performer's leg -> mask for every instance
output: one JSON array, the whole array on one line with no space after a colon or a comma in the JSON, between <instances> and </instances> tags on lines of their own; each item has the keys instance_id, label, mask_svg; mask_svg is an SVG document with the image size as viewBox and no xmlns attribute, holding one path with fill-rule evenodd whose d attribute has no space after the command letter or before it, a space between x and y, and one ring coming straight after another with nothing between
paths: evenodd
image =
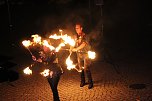
<instances>
[{"instance_id":1,"label":"performer's leg","mask_svg":"<svg viewBox=\"0 0 152 101\"><path fill-rule=\"evenodd\" d=\"M89 61L90 60L85 59L84 62L84 67L88 80L89 85L88 88L89 89L93 88L93 82L91 72L90 70L91 64Z\"/></svg>"},{"instance_id":2,"label":"performer's leg","mask_svg":"<svg viewBox=\"0 0 152 101\"><path fill-rule=\"evenodd\" d=\"M84 70L81 65L81 60L82 59L78 58L78 64L80 71L81 69L80 76L80 80L81 78L80 83L80 87L83 87L85 84L85 75Z\"/></svg>"},{"instance_id":3,"label":"performer's leg","mask_svg":"<svg viewBox=\"0 0 152 101\"><path fill-rule=\"evenodd\" d=\"M55 77L49 78L48 77L48 81L50 85L51 89L53 93L53 97L54 101L60 101L59 98L58 90L57 89L58 83L60 79L60 76L58 75L53 76Z\"/></svg>"},{"instance_id":4,"label":"performer's leg","mask_svg":"<svg viewBox=\"0 0 152 101\"><path fill-rule=\"evenodd\" d=\"M86 74L88 78L88 82L89 84L88 88L90 89L93 88L93 84L91 72L90 70L86 70Z\"/></svg>"},{"instance_id":5,"label":"performer's leg","mask_svg":"<svg viewBox=\"0 0 152 101\"><path fill-rule=\"evenodd\" d=\"M84 71L83 69L81 73L80 71L81 80L80 87L83 87L85 84L85 76Z\"/></svg>"}]
</instances>

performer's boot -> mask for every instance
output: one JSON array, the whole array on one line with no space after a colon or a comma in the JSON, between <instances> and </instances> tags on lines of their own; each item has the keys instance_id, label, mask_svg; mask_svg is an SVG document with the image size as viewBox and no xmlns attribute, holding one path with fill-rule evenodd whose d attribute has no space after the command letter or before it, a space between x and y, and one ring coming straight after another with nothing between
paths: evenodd
<instances>
[{"instance_id":1,"label":"performer's boot","mask_svg":"<svg viewBox=\"0 0 152 101\"><path fill-rule=\"evenodd\" d=\"M81 80L80 87L83 87L85 84L85 77L84 70L82 70L81 74L80 72Z\"/></svg>"},{"instance_id":2,"label":"performer's boot","mask_svg":"<svg viewBox=\"0 0 152 101\"><path fill-rule=\"evenodd\" d=\"M90 70L86 70L86 73L88 78L88 82L89 84L88 89L89 89L93 88L93 84L92 77Z\"/></svg>"}]
</instances>

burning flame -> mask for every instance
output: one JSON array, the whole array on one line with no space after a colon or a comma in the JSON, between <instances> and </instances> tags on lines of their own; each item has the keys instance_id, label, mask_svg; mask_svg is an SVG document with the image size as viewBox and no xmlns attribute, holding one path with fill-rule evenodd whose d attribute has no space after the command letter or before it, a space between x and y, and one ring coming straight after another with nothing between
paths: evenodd
<instances>
[{"instance_id":1,"label":"burning flame","mask_svg":"<svg viewBox=\"0 0 152 101\"><path fill-rule=\"evenodd\" d=\"M59 51L61 47L65 46L65 44L64 43L58 44L60 45L56 48L49 44L47 40L43 40L43 45L49 48L51 51L54 50L57 52Z\"/></svg>"},{"instance_id":2,"label":"burning flame","mask_svg":"<svg viewBox=\"0 0 152 101\"><path fill-rule=\"evenodd\" d=\"M29 67L26 68L22 71L26 74L31 75L32 74L32 70L29 69Z\"/></svg>"},{"instance_id":3,"label":"burning flame","mask_svg":"<svg viewBox=\"0 0 152 101\"><path fill-rule=\"evenodd\" d=\"M37 34L30 36L34 38L33 39L34 43L39 44L41 44L41 37Z\"/></svg>"},{"instance_id":4,"label":"burning flame","mask_svg":"<svg viewBox=\"0 0 152 101\"><path fill-rule=\"evenodd\" d=\"M62 35L62 39L66 42L64 43L68 44L72 46L75 46L75 42L74 39L73 39L69 36L67 34L63 36Z\"/></svg>"},{"instance_id":5,"label":"burning flame","mask_svg":"<svg viewBox=\"0 0 152 101\"><path fill-rule=\"evenodd\" d=\"M49 69L45 69L44 71L40 73L40 74L44 76L44 77L49 76L50 72L50 70Z\"/></svg>"},{"instance_id":6,"label":"burning flame","mask_svg":"<svg viewBox=\"0 0 152 101\"><path fill-rule=\"evenodd\" d=\"M32 43L31 44L30 40L26 40L22 41L22 43L25 47L29 47Z\"/></svg>"},{"instance_id":7,"label":"burning flame","mask_svg":"<svg viewBox=\"0 0 152 101\"><path fill-rule=\"evenodd\" d=\"M34 39L32 41L28 40L26 40L22 41L22 43L29 51L31 55L33 55L29 48L28 47L33 44L38 44L43 45L47 47L52 51L59 52L60 49L67 44L69 44L69 45L74 47L76 43L74 39L71 38L73 37L66 35L68 34L63 35L62 32L62 30L60 30L59 29L60 35L55 34L48 37L54 39L58 40L56 39L60 39L62 40L62 44L61 42L57 47L52 46L51 43L50 43L46 40L42 40L42 38L37 34L30 36ZM69 70L74 69L75 69L79 72L81 72L81 70L77 69L76 66L78 64L73 64L73 61L70 59L71 53L70 54L66 60L67 69ZM53 72L48 69L45 69L44 71L39 74L43 75L44 77L48 76L52 76ZM96 53L92 51L88 51L88 57L91 59L95 59L96 55ZM28 67L24 69L24 73L30 75L32 74L32 70L28 69L30 68ZM84 69L84 67L81 68Z\"/></svg>"},{"instance_id":8,"label":"burning flame","mask_svg":"<svg viewBox=\"0 0 152 101\"><path fill-rule=\"evenodd\" d=\"M70 70L74 68L75 68L75 64L74 66L72 59L71 61L70 56L66 59L67 69Z\"/></svg>"},{"instance_id":9,"label":"burning flame","mask_svg":"<svg viewBox=\"0 0 152 101\"><path fill-rule=\"evenodd\" d=\"M88 51L88 57L91 59L95 59L96 55L96 53L91 51Z\"/></svg>"},{"instance_id":10,"label":"burning flame","mask_svg":"<svg viewBox=\"0 0 152 101\"><path fill-rule=\"evenodd\" d=\"M74 46L75 44L74 38L73 40L70 36L66 35L68 34L62 35L63 34L59 35L54 34L54 35L49 36L49 38L57 39L61 39L64 40L65 45L66 44L70 44L68 45ZM61 30L61 32L62 32L62 31Z\"/></svg>"},{"instance_id":11,"label":"burning flame","mask_svg":"<svg viewBox=\"0 0 152 101\"><path fill-rule=\"evenodd\" d=\"M49 44L47 40L43 40L43 45L49 48L51 49L49 50L55 50L55 48Z\"/></svg>"},{"instance_id":12,"label":"burning flame","mask_svg":"<svg viewBox=\"0 0 152 101\"><path fill-rule=\"evenodd\" d=\"M60 45L56 48L56 52L58 52L61 48L62 47L66 45L64 43L60 43L62 44L58 44Z\"/></svg>"},{"instance_id":13,"label":"burning flame","mask_svg":"<svg viewBox=\"0 0 152 101\"><path fill-rule=\"evenodd\" d=\"M56 39L60 39L62 37L60 36L59 36L56 34L49 36L49 38Z\"/></svg>"}]
</instances>

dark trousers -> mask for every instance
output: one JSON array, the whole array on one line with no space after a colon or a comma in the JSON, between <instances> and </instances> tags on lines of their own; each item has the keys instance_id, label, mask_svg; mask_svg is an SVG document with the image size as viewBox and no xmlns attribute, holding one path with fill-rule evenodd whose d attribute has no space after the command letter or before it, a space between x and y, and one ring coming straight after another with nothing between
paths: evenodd
<instances>
[{"instance_id":1,"label":"dark trousers","mask_svg":"<svg viewBox=\"0 0 152 101\"><path fill-rule=\"evenodd\" d=\"M60 75L58 74L56 75L55 75L51 78L47 78L48 81L50 86L53 93L53 97L54 101L60 101L58 91L57 89L58 83L60 79Z\"/></svg>"},{"instance_id":2,"label":"dark trousers","mask_svg":"<svg viewBox=\"0 0 152 101\"><path fill-rule=\"evenodd\" d=\"M92 78L91 72L90 69L83 69L81 73L80 74L81 78L81 82L84 83L85 83L85 73L88 79L88 83L90 84L93 83Z\"/></svg>"},{"instance_id":3,"label":"dark trousers","mask_svg":"<svg viewBox=\"0 0 152 101\"><path fill-rule=\"evenodd\" d=\"M84 58L79 58L78 56L78 64L79 68L83 71L80 73L81 79L81 83L85 83L85 73L88 79L88 83L91 84L93 83L92 78L91 72L90 69L91 65L91 61L87 58L82 59ZM82 68L83 67L85 68Z\"/></svg>"}]
</instances>

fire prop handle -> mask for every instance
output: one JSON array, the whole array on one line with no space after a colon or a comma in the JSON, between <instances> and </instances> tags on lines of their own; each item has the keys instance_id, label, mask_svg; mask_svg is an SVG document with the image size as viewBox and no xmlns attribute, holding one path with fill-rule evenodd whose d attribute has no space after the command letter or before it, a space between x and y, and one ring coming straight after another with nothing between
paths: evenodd
<instances>
[{"instance_id":1,"label":"fire prop handle","mask_svg":"<svg viewBox=\"0 0 152 101\"><path fill-rule=\"evenodd\" d=\"M33 57L33 55L29 48L27 46L27 49L30 53L32 55Z\"/></svg>"}]
</instances>

